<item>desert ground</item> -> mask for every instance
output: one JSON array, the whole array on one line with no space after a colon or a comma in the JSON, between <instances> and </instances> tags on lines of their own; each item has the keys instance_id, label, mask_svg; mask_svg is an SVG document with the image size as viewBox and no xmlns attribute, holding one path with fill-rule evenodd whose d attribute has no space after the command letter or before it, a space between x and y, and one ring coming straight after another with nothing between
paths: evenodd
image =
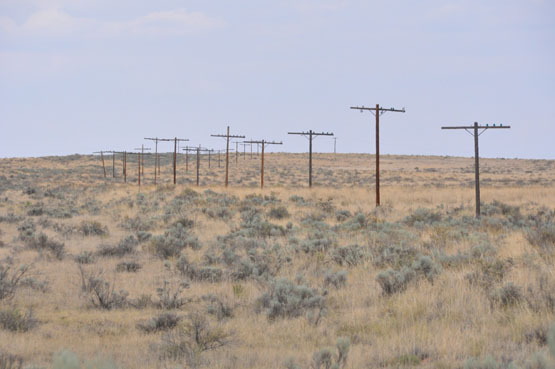
<instances>
[{"instance_id":1,"label":"desert ground","mask_svg":"<svg viewBox=\"0 0 555 369\"><path fill-rule=\"evenodd\" d=\"M201 156L200 186L196 186L196 157L178 156L177 185L173 186L171 154L161 156L161 171L154 186L153 155L145 155L144 174L139 187L137 154L128 154L127 183L123 182L122 155L104 155L106 178L99 155L0 159L0 368L218 368L470 368L551 368L555 367L555 160L481 159L482 218L474 218L474 160L470 158L383 155L381 162L382 206L375 208L374 179L374 156L361 154L314 154L314 188L307 188L308 162L307 154L266 153L265 160L265 189L260 189L260 155L231 154L229 188L223 187L225 162L217 154Z\"/></svg>"}]
</instances>

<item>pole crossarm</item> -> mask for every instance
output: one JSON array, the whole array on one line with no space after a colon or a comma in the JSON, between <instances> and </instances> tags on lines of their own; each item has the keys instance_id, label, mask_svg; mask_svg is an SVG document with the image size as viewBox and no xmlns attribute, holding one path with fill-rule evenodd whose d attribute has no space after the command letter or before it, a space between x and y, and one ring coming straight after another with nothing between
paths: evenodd
<instances>
[{"instance_id":1,"label":"pole crossarm","mask_svg":"<svg viewBox=\"0 0 555 369\"><path fill-rule=\"evenodd\" d=\"M271 141L267 141L263 140L257 141L254 140L250 141L244 141L245 144L256 144L273 145L282 145L283 143L284 142Z\"/></svg>"},{"instance_id":2,"label":"pole crossarm","mask_svg":"<svg viewBox=\"0 0 555 369\"><path fill-rule=\"evenodd\" d=\"M382 108L384 107L373 108L362 106L354 106L349 109L358 110L362 113L364 110L369 111L374 114L375 114L376 110L381 115L386 112L399 112L406 113L405 108L400 109L390 108Z\"/></svg>"},{"instance_id":3,"label":"pole crossarm","mask_svg":"<svg viewBox=\"0 0 555 369\"><path fill-rule=\"evenodd\" d=\"M214 134L210 136L212 137L216 137L227 138L243 138L243 139L247 136L235 135L228 135L230 136L223 134L225 135L215 134Z\"/></svg>"},{"instance_id":4,"label":"pole crossarm","mask_svg":"<svg viewBox=\"0 0 555 369\"><path fill-rule=\"evenodd\" d=\"M314 136L332 136L335 134L328 132L288 132L288 134L295 135L300 135L307 136L311 134Z\"/></svg>"},{"instance_id":5,"label":"pole crossarm","mask_svg":"<svg viewBox=\"0 0 555 369\"><path fill-rule=\"evenodd\" d=\"M495 125L491 126L487 125L483 126L484 125L479 125L475 128L482 129L509 129L512 127L510 126L505 126L501 125L497 126ZM476 127L474 126L444 126L440 128L443 129L473 129Z\"/></svg>"}]
</instances>

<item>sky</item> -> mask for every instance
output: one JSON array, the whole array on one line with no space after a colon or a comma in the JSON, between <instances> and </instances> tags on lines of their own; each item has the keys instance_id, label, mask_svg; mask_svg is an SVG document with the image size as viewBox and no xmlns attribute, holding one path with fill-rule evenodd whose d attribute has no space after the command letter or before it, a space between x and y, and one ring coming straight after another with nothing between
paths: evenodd
<instances>
[{"instance_id":1,"label":"sky","mask_svg":"<svg viewBox=\"0 0 555 369\"><path fill-rule=\"evenodd\" d=\"M307 152L309 143L303 137L286 135L288 131L326 131L335 133L338 152L375 153L375 116L348 109L354 105L406 108L406 113L385 113L380 120L380 153L389 154L473 156L473 138L463 131L441 131L441 125L500 124L511 125L511 130L490 130L480 136L480 153L482 157L555 158L555 0L470 0L450 1L428 0L191 0L0 0L0 157L21 157L86 153L101 150L133 150L145 142L143 137L177 137L190 139L190 144L217 149L225 148L225 140L209 136L223 133L231 125L231 133L250 138L283 141L284 145L269 147L269 151ZM333 139L320 136L314 143L315 152L333 152ZM160 151L172 151L171 144L160 144Z\"/></svg>"}]
</instances>

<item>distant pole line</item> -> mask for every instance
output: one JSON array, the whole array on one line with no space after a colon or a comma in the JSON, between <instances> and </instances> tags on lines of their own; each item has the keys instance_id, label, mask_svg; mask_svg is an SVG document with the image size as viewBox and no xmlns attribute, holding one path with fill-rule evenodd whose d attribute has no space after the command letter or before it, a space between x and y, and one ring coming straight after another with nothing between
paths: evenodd
<instances>
[{"instance_id":1,"label":"distant pole line","mask_svg":"<svg viewBox=\"0 0 555 369\"><path fill-rule=\"evenodd\" d=\"M231 127L227 126L227 133L224 135L221 134L211 135L213 137L217 137L226 138L226 161L225 182L225 187L228 187L229 171L229 148L230 138L245 138L245 136L237 135L230 135L230 128Z\"/></svg>"},{"instance_id":2,"label":"distant pole line","mask_svg":"<svg viewBox=\"0 0 555 369\"><path fill-rule=\"evenodd\" d=\"M301 135L308 138L309 142L309 188L313 187L312 186L312 143L313 139L319 136L332 136L335 134L328 132L315 132L311 130L307 131L309 132L288 132L288 134L293 135Z\"/></svg>"},{"instance_id":3,"label":"distant pole line","mask_svg":"<svg viewBox=\"0 0 555 369\"><path fill-rule=\"evenodd\" d=\"M478 137L488 129L510 129L510 126L496 125L495 124L491 125L488 124L484 125L480 125L476 122L471 126L447 126L441 127L441 129L456 130L464 129L468 133L474 137L475 155L475 195L476 209L475 214L476 218L480 218L481 214L480 205L480 192L479 169L479 142ZM481 129L481 133L477 131Z\"/></svg>"},{"instance_id":4,"label":"distant pole line","mask_svg":"<svg viewBox=\"0 0 555 369\"><path fill-rule=\"evenodd\" d=\"M265 146L268 145L280 145L284 144L281 142L271 141L267 141L263 139L264 140L252 140L246 141L243 143L252 144L254 143L261 144L262 149L261 162L261 188L264 188L264 164L265 164L264 160Z\"/></svg>"},{"instance_id":5,"label":"distant pole line","mask_svg":"<svg viewBox=\"0 0 555 369\"><path fill-rule=\"evenodd\" d=\"M376 116L376 120L376 207L380 206L380 182L379 151L379 117L386 112L398 112L405 113L405 109L384 108L379 106L377 103L375 108L369 108L364 106L360 106L350 107L350 109L356 110L360 110L361 113L365 111L369 111Z\"/></svg>"}]
</instances>

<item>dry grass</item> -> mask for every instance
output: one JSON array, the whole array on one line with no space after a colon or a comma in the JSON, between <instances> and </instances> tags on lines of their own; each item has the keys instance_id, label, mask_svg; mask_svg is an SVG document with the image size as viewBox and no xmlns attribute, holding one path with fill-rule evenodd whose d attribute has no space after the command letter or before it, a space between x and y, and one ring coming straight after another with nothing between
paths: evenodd
<instances>
[{"instance_id":1,"label":"dry grass","mask_svg":"<svg viewBox=\"0 0 555 369\"><path fill-rule=\"evenodd\" d=\"M31 307L40 325L25 333L0 330L0 351L20 356L28 364L47 365L54 353L66 348L84 357L109 356L124 368L160 368L184 363L159 358L163 332L144 334L136 325L162 312L157 306L129 307L106 310L93 308L82 292L78 265L73 258L85 251L95 252L100 244L117 244L122 238L137 232L121 227L125 217L141 217L153 222L148 232L159 236L183 215L195 222L191 232L203 244L200 250L185 249L181 252L194 264L201 265L209 248L221 257L218 238L240 228L242 209L249 194L272 196L291 213L286 219L267 221L285 228L290 221L294 227L285 236L253 237L258 244L268 244L267 253L290 257L273 276L234 281L227 274L232 269L220 261L214 265L225 272L222 282L190 281L183 294L190 302L174 312L186 319L188 313L199 310L209 318L211 326L233 333L232 342L220 349L204 352L197 366L213 368L283 368L286 357L294 357L302 368L308 368L314 351L334 345L338 337L348 337L352 343L346 368L417 366L424 368L460 368L467 358L489 355L522 363L537 350L545 350L545 343L530 336L555 321L555 311L545 307L535 308L524 298L514 305L500 306L491 299L491 291L512 282L526 295L528 286L537 288L540 275L555 286L554 249L546 252L525 238L531 224L515 225L504 214L495 214L474 225L469 222L473 214L472 160L461 158L384 156L383 163L382 211L375 213L372 183L372 159L364 155L316 155L315 189L304 189L306 157L299 154L270 154L266 160L266 190L258 190L258 160L241 158L232 167L230 189L219 187L224 168L202 168L204 188L190 187L194 172L180 173L180 185L153 187L147 166L147 185L121 184L121 167L116 178L103 180L99 157L0 159L0 216L21 215L22 220L0 222L0 260L10 255L18 264L31 263L34 280L49 283L45 291L22 285L12 300L0 301L0 309L15 306L23 311ZM375 276L389 266L376 264L375 255L352 267L339 266L333 259L333 249L357 243L370 254L389 242L396 244L408 242L407 246L439 263L438 251L448 255L468 253L484 239L495 248L490 260L475 258L456 266L445 266L432 283L423 278L409 285L405 292L384 296ZM538 213L542 207L555 212L555 161L486 159L482 161L482 202L489 204L495 201L519 208L524 220ZM317 326L304 316L269 321L264 313L257 313L258 299L274 276L293 280L301 273L309 286L322 290L325 271L348 270L346 287L327 290L327 313ZM92 264L83 266L87 271L103 270L106 279L127 292L132 300L148 294L156 302L158 289L165 280L176 282L185 279L173 270L176 259L162 260L153 254L151 242L139 243L135 253L122 257L96 257ZM304 217L321 213L335 236L330 250L311 253L296 252L290 237L303 241L312 232ZM17 229L25 220L33 220L38 231L65 243L66 256L62 260L26 247ZM467 275L480 270L485 262L504 262L508 267L503 279L485 287L469 283ZM403 219L420 207L442 214L441 223L406 226ZM233 316L220 321L206 312L208 293L234 307ZM346 223L336 220L335 210L350 210L350 222L358 212L364 214L368 224L354 229L332 227ZM77 230L82 221L97 221L108 229L107 236L83 236ZM197 200L172 208L172 201L190 188L201 194ZM116 272L116 265L123 260L143 265L137 273ZM409 235L396 242L394 234L379 235L384 222ZM207 189L238 199L228 205L201 192ZM228 209L230 218L212 218L206 209ZM56 217L58 209L75 209L70 218ZM47 213L30 217L29 209L41 205ZM162 176L166 182L171 178L166 156ZM249 205L265 214L273 205ZM292 195L304 197L306 204L292 202ZM324 212L326 201L334 207L331 213ZM136 177L136 167L128 162L130 172ZM465 237L453 236L453 232L467 232ZM238 248L237 253L246 258L245 250ZM279 251L268 251L276 243Z\"/></svg>"}]
</instances>

